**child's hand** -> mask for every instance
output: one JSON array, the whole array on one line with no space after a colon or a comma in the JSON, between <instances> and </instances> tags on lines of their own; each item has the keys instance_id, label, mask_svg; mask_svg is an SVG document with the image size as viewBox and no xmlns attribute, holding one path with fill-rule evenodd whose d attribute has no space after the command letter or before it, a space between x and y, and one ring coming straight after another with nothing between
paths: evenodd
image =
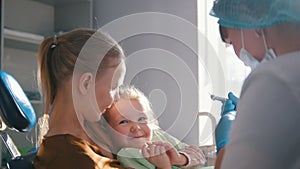
<instances>
[{"instance_id":1,"label":"child's hand","mask_svg":"<svg viewBox=\"0 0 300 169\"><path fill-rule=\"evenodd\" d=\"M164 146L159 143L157 144L154 142L150 143L148 143L142 147L142 154L150 163L154 165L159 169L171 169L171 165L170 160L167 154L166 155L166 150Z\"/></svg>"},{"instance_id":2,"label":"child's hand","mask_svg":"<svg viewBox=\"0 0 300 169\"><path fill-rule=\"evenodd\" d=\"M187 164L188 163L188 159L185 155L181 154L170 144L166 142L162 143L164 146L166 150L166 152L169 157L170 161L172 165L183 166Z\"/></svg>"},{"instance_id":3,"label":"child's hand","mask_svg":"<svg viewBox=\"0 0 300 169\"><path fill-rule=\"evenodd\" d=\"M188 160L189 160L187 165L185 166L184 167L184 168L188 168L198 166L204 166L204 165L206 162L205 154L204 153L201 149L200 147L196 146L189 146L179 152L183 154L186 156L187 156Z\"/></svg>"}]
</instances>

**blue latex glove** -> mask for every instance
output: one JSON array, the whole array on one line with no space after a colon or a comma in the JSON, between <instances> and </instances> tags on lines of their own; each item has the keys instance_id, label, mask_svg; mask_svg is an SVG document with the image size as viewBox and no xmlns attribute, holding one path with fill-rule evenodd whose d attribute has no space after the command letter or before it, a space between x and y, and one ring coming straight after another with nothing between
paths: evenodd
<instances>
[{"instance_id":1,"label":"blue latex glove","mask_svg":"<svg viewBox=\"0 0 300 169\"><path fill-rule=\"evenodd\" d=\"M231 92L229 92L228 95L228 99L227 101L223 103L222 108L222 110L221 115L225 115L227 113L232 111L236 111L236 107L238 102L238 98Z\"/></svg>"},{"instance_id":2,"label":"blue latex glove","mask_svg":"<svg viewBox=\"0 0 300 169\"><path fill-rule=\"evenodd\" d=\"M216 128L215 133L216 138L217 154L221 148L225 146L229 143L229 139L228 136L231 130L231 126L236 116L236 106L238 102L238 98L235 96L230 92L228 95L228 100L225 101L222 106L221 118Z\"/></svg>"}]
</instances>

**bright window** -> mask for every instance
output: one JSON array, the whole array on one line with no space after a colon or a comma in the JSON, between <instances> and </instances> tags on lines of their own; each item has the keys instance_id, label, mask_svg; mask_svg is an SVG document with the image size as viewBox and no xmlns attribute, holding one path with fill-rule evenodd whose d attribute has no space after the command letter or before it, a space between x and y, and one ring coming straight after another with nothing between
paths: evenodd
<instances>
[{"instance_id":1,"label":"bright window","mask_svg":"<svg viewBox=\"0 0 300 169\"><path fill-rule=\"evenodd\" d=\"M220 118L221 102L217 101L212 102L209 93L223 97L227 97L227 92L232 91L237 96L239 96L242 84L245 78L251 70L243 64L234 53L232 46L226 46L221 40L219 33L219 27L217 21L218 19L209 15L213 2L214 1L200 0L198 2L198 38L199 44L198 48L199 58L198 62L199 80L199 111L201 115L199 118L199 138L200 142L199 145L209 145L213 144L214 126L215 128L213 121L217 122Z\"/></svg>"}]
</instances>

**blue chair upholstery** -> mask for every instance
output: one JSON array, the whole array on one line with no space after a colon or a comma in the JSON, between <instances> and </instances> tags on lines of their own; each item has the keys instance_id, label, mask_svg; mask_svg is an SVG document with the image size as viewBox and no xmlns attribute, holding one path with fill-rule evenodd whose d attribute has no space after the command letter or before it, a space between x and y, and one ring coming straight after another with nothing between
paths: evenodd
<instances>
[{"instance_id":1,"label":"blue chair upholstery","mask_svg":"<svg viewBox=\"0 0 300 169\"><path fill-rule=\"evenodd\" d=\"M34 110L31 104L18 82L9 74L5 72L0 70L0 111L1 109L0 115L4 123L10 128L16 129L17 131L24 132L30 131L35 125L36 123L36 115Z\"/></svg>"},{"instance_id":2,"label":"blue chair upholstery","mask_svg":"<svg viewBox=\"0 0 300 169\"><path fill-rule=\"evenodd\" d=\"M29 100L21 87L14 77L4 71L0 70L0 115L1 119L9 129L14 129L20 132L27 132L31 130L35 126L36 122L36 115L34 110ZM26 169L33 168L32 162L36 152L31 152L30 154L23 156L15 156L19 153L13 153L15 150L13 143L9 142L5 144L11 153L13 158L12 160L8 162L7 167L11 169L21 168ZM10 137L4 131L0 131L1 132L1 136L5 143L7 138L10 139Z\"/></svg>"}]
</instances>

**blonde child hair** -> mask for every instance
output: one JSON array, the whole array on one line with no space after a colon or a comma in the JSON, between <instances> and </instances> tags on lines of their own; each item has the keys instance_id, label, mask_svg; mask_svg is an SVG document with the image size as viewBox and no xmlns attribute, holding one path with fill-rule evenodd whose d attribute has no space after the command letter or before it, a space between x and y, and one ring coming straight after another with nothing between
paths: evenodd
<instances>
[{"instance_id":1,"label":"blonde child hair","mask_svg":"<svg viewBox=\"0 0 300 169\"><path fill-rule=\"evenodd\" d=\"M102 116L99 122L94 124L95 125L90 125L91 129L94 133L91 133L97 137L96 141L98 146L99 144L104 150L105 148L106 152L101 152L104 154L108 157L113 158L118 153L113 151L115 151L115 146L112 141L108 129L110 126L108 122L109 118L108 119L107 112L111 109L107 109L105 113ZM155 119L153 110L152 109L151 104L149 100L142 91L137 88L133 86L120 86L119 91L120 98L128 100L135 100L139 102L142 106L148 119L151 130L152 129L158 128L158 121Z\"/></svg>"},{"instance_id":2,"label":"blonde child hair","mask_svg":"<svg viewBox=\"0 0 300 169\"><path fill-rule=\"evenodd\" d=\"M128 100L135 100L139 102L142 106L148 118L150 123L156 125L158 125L158 121L155 119L154 115L155 115L152 109L152 106L149 100L142 91L135 87L131 85L132 86L121 86L119 89L120 98ZM103 117L107 120L108 120L106 114L103 114ZM109 111L109 110L110 109L106 110Z\"/></svg>"}]
</instances>

